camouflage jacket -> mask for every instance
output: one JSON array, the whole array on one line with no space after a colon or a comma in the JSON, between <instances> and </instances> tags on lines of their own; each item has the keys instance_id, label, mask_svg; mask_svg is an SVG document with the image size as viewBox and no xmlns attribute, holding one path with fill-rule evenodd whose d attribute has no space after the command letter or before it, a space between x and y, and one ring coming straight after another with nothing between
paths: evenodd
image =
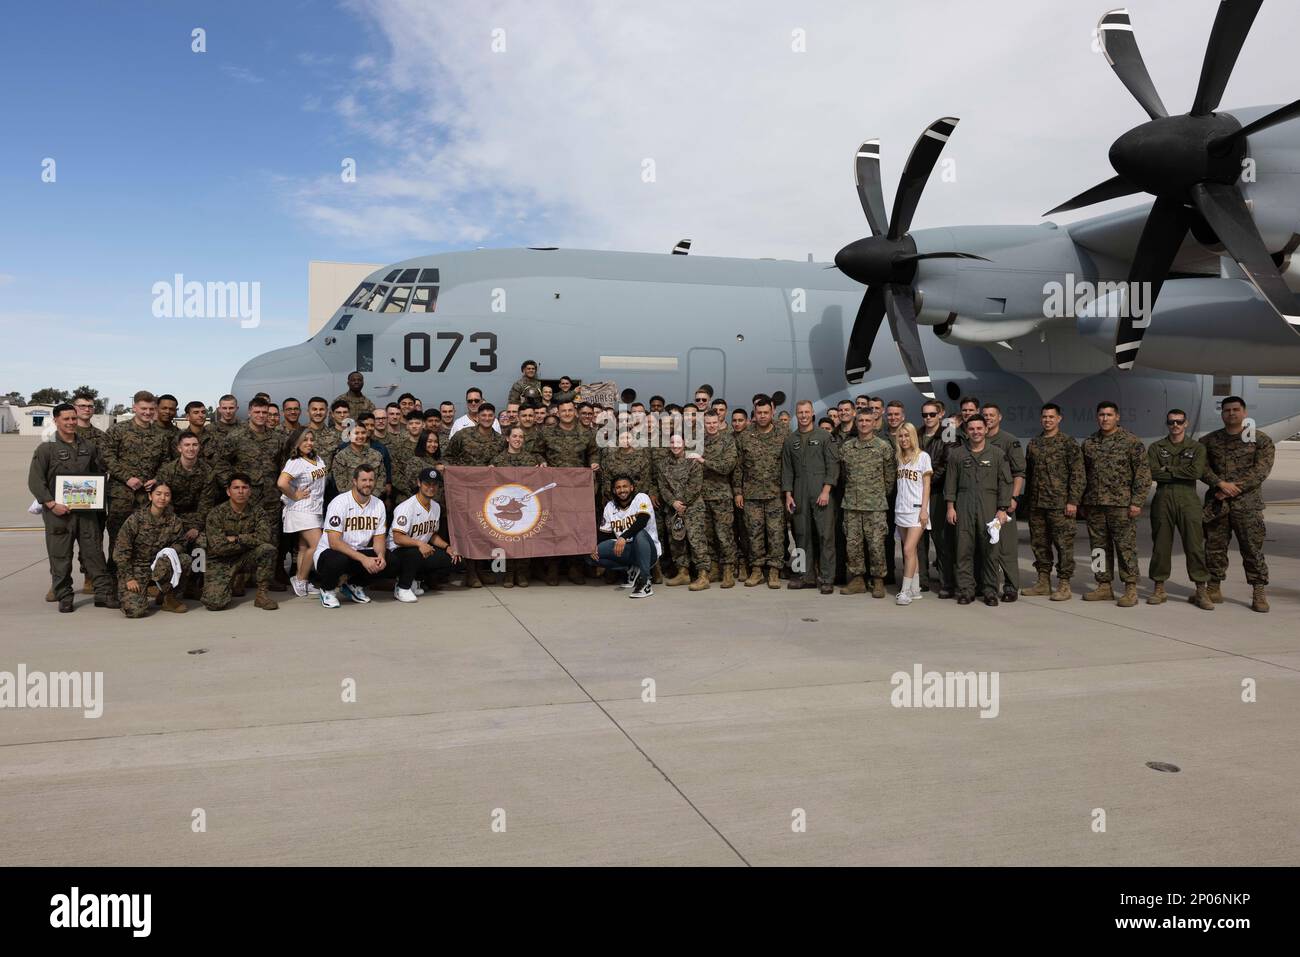
<instances>
[{"instance_id":1,"label":"camouflage jacket","mask_svg":"<svg viewBox=\"0 0 1300 957\"><path fill-rule=\"evenodd\" d=\"M459 430L448 442L444 456L447 466L489 466L492 461L506 446L506 440L494 430L489 429L485 432L476 425Z\"/></svg>"},{"instance_id":2,"label":"camouflage jacket","mask_svg":"<svg viewBox=\"0 0 1300 957\"><path fill-rule=\"evenodd\" d=\"M354 395L349 391L336 397L330 404L331 410L340 401L346 402L349 407L349 417L355 422L360 414L365 411L373 412L376 408L374 402L364 395Z\"/></svg>"},{"instance_id":3,"label":"camouflage jacket","mask_svg":"<svg viewBox=\"0 0 1300 957\"><path fill-rule=\"evenodd\" d=\"M232 560L263 543L272 543L273 530L265 510L254 506L250 500L242 513L237 513L230 501L223 502L209 511L205 526L207 545L207 555L209 559ZM236 542L227 542L227 536L236 536Z\"/></svg>"},{"instance_id":4,"label":"camouflage jacket","mask_svg":"<svg viewBox=\"0 0 1300 957\"><path fill-rule=\"evenodd\" d=\"M189 547L185 540L185 530L180 520L169 507L161 516L154 516L150 508L146 507L137 510L128 517L118 533L113 551L113 559L117 565L119 578L146 581L152 577L152 567L159 551L166 548L174 548L180 557L188 552Z\"/></svg>"},{"instance_id":5,"label":"camouflage jacket","mask_svg":"<svg viewBox=\"0 0 1300 957\"><path fill-rule=\"evenodd\" d=\"M579 424L575 424L572 430L566 431L558 425L543 428L537 451L541 453L551 467L581 468L599 460L599 450L595 437L595 432L586 430Z\"/></svg>"},{"instance_id":6,"label":"camouflage jacket","mask_svg":"<svg viewBox=\"0 0 1300 957\"><path fill-rule=\"evenodd\" d=\"M330 468L330 474L334 481L336 490L340 495L352 488L354 470L361 465L367 465L375 470L375 489L381 494L383 488L390 480L381 454L373 448L365 445L359 453L351 444L335 453Z\"/></svg>"},{"instance_id":7,"label":"camouflage jacket","mask_svg":"<svg viewBox=\"0 0 1300 957\"><path fill-rule=\"evenodd\" d=\"M706 501L715 502L730 501L733 497L733 478L739 459L739 454L735 441L729 432L720 431L716 436L710 436L706 433L704 437L703 462L703 496Z\"/></svg>"},{"instance_id":8,"label":"camouflage jacket","mask_svg":"<svg viewBox=\"0 0 1300 957\"><path fill-rule=\"evenodd\" d=\"M332 464L333 458L343 441L342 433L329 425L323 425L319 427L312 427L314 442L315 453L323 459L328 467Z\"/></svg>"},{"instance_id":9,"label":"camouflage jacket","mask_svg":"<svg viewBox=\"0 0 1300 957\"><path fill-rule=\"evenodd\" d=\"M523 375L510 386L507 403L521 403L526 392L531 389L535 391L536 396L540 401L541 391L541 383L537 378L531 379Z\"/></svg>"},{"instance_id":10,"label":"camouflage jacket","mask_svg":"<svg viewBox=\"0 0 1300 957\"><path fill-rule=\"evenodd\" d=\"M508 447L499 452L493 459L490 464L495 467L512 468L533 467L545 464L541 456L525 448L517 453L511 452Z\"/></svg>"},{"instance_id":11,"label":"camouflage jacket","mask_svg":"<svg viewBox=\"0 0 1300 957\"><path fill-rule=\"evenodd\" d=\"M784 444L790 432L775 422L766 434L751 425L741 435L737 443L741 481L740 492L746 499L765 500L779 497L781 492L782 465Z\"/></svg>"},{"instance_id":12,"label":"camouflage jacket","mask_svg":"<svg viewBox=\"0 0 1300 957\"><path fill-rule=\"evenodd\" d=\"M389 453L392 472L390 480L397 501L404 501L417 491L419 470L427 466L423 464L426 460L416 456L414 443L404 439L399 439L389 444Z\"/></svg>"},{"instance_id":13,"label":"camouflage jacket","mask_svg":"<svg viewBox=\"0 0 1300 957\"><path fill-rule=\"evenodd\" d=\"M93 443L102 449L107 433L93 425L76 427L77 436Z\"/></svg>"},{"instance_id":14,"label":"camouflage jacket","mask_svg":"<svg viewBox=\"0 0 1300 957\"><path fill-rule=\"evenodd\" d=\"M1194 439L1185 437L1183 443L1175 444L1167 436L1152 443L1147 449L1148 463L1154 481L1159 484L1174 483L1195 488L1195 484L1205 473L1207 458L1206 447Z\"/></svg>"},{"instance_id":15,"label":"camouflage jacket","mask_svg":"<svg viewBox=\"0 0 1300 957\"><path fill-rule=\"evenodd\" d=\"M838 452L840 467L844 476L843 508L858 511L885 511L888 507L888 494L897 484L896 458L892 444L874 433L867 441L857 437L839 443Z\"/></svg>"},{"instance_id":16,"label":"camouflage jacket","mask_svg":"<svg viewBox=\"0 0 1300 957\"><path fill-rule=\"evenodd\" d=\"M1122 428L1118 428L1107 437L1099 430L1084 440L1082 448L1086 475L1086 484L1082 504L1114 507L1143 505L1151 482L1151 476L1145 448L1139 438Z\"/></svg>"},{"instance_id":17,"label":"camouflage jacket","mask_svg":"<svg viewBox=\"0 0 1300 957\"><path fill-rule=\"evenodd\" d=\"M111 481L124 486L129 478L135 477L147 482L155 477L163 464L167 461L166 438L162 432L151 425L143 429L136 426L132 420L114 423L108 431L101 451L108 468Z\"/></svg>"},{"instance_id":18,"label":"camouflage jacket","mask_svg":"<svg viewBox=\"0 0 1300 957\"><path fill-rule=\"evenodd\" d=\"M219 487L214 469L200 458L192 470L185 470L179 459L173 459L161 468L157 477L160 482L165 482L170 487L172 495L171 508L186 531L192 528L203 530L207 514L217 501Z\"/></svg>"},{"instance_id":19,"label":"camouflage jacket","mask_svg":"<svg viewBox=\"0 0 1300 957\"><path fill-rule=\"evenodd\" d=\"M667 509L673 501L680 501L688 507L703 501L701 497L703 489L703 466L700 460L688 458L684 455L678 457L670 455L655 464L655 481L660 499Z\"/></svg>"},{"instance_id":20,"label":"camouflage jacket","mask_svg":"<svg viewBox=\"0 0 1300 957\"><path fill-rule=\"evenodd\" d=\"M232 431L226 438L222 451L217 461L217 480L222 488L228 487L230 475L241 470L249 475L253 492L252 503L265 506L272 502L279 508L279 492L275 486L281 470L281 452L284 436L275 430L267 429L260 434L246 426Z\"/></svg>"},{"instance_id":21,"label":"camouflage jacket","mask_svg":"<svg viewBox=\"0 0 1300 957\"><path fill-rule=\"evenodd\" d=\"M1256 429L1253 442L1243 442L1243 433L1233 436L1221 429L1202 437L1200 442L1206 448L1207 460L1203 481L1210 486L1206 500L1211 501L1219 481L1238 483L1242 490L1240 495L1228 500L1231 510L1264 510L1261 486L1273 469L1275 458L1275 445L1269 436Z\"/></svg>"},{"instance_id":22,"label":"camouflage jacket","mask_svg":"<svg viewBox=\"0 0 1300 957\"><path fill-rule=\"evenodd\" d=\"M1030 508L1061 509L1068 505L1077 505L1081 503L1086 481L1082 451L1076 440L1061 431L1049 438L1041 434L1030 440L1026 453L1026 502Z\"/></svg>"},{"instance_id":23,"label":"camouflage jacket","mask_svg":"<svg viewBox=\"0 0 1300 957\"><path fill-rule=\"evenodd\" d=\"M652 496L657 494L654 482L652 456L650 450L645 448L626 448L604 447L599 450L599 462L601 467L598 473L602 502L612 499L612 484L616 475L625 474L634 482L635 490Z\"/></svg>"},{"instance_id":24,"label":"camouflage jacket","mask_svg":"<svg viewBox=\"0 0 1300 957\"><path fill-rule=\"evenodd\" d=\"M179 453L176 447L176 443L182 434L182 430L176 427L174 423L162 423L155 421L153 427L159 431L165 438L165 447L167 450L167 458L170 460L178 457Z\"/></svg>"}]
</instances>

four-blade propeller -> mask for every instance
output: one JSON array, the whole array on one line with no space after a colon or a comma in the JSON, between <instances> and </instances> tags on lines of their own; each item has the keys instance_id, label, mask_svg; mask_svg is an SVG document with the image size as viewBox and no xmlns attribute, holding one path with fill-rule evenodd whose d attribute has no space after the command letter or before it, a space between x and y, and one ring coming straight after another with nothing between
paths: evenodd
<instances>
[{"instance_id":1,"label":"four-blade propeller","mask_svg":"<svg viewBox=\"0 0 1300 957\"><path fill-rule=\"evenodd\" d=\"M1263 0L1221 0L1203 62L1197 91L1190 113L1170 116L1154 87L1139 49L1127 9L1106 12L1098 25L1104 53L1114 72L1152 119L1122 135L1111 147L1109 158L1118 175L1050 211L1048 215L1143 191L1156 196L1135 251L1128 278L1130 291L1135 283L1148 284L1141 317L1128 308L1118 319L1114 361L1121 370L1133 367L1158 294L1198 211L1254 286L1298 335L1300 331L1300 303L1283 281L1236 183L1243 170L1247 136L1300 115L1300 99L1244 127L1229 114L1215 113L1240 52Z\"/></svg>"},{"instance_id":2,"label":"four-blade propeller","mask_svg":"<svg viewBox=\"0 0 1300 957\"><path fill-rule=\"evenodd\" d=\"M925 397L934 398L933 387L921 347L915 311L915 291L912 285L919 260L943 258L984 259L971 254L958 252L919 253L908 231L929 177L947 141L958 123L958 118L946 117L934 121L919 137L907 161L894 200L892 214L886 220L881 181L879 140L867 140L857 150L854 168L857 192L872 235L847 245L835 255L835 265L848 276L869 287L862 300L852 328L845 363L845 376L851 384L859 384L870 367L870 350L884 316L888 314L891 331L908 375Z\"/></svg>"}]
</instances>

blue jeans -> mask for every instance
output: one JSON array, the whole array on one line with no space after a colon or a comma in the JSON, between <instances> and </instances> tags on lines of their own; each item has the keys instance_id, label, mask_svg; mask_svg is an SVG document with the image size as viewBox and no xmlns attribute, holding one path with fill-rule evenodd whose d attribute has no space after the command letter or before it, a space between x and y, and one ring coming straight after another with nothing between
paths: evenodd
<instances>
[{"instance_id":1,"label":"blue jeans","mask_svg":"<svg viewBox=\"0 0 1300 957\"><path fill-rule=\"evenodd\" d=\"M647 530L642 530L626 543L621 556L616 556L614 550L617 539L611 539L598 543L597 551L599 555L599 561L594 563L608 569L624 569L635 566L646 580L650 579L651 568L658 558L657 549ZM594 564L588 555L588 564Z\"/></svg>"}]
</instances>

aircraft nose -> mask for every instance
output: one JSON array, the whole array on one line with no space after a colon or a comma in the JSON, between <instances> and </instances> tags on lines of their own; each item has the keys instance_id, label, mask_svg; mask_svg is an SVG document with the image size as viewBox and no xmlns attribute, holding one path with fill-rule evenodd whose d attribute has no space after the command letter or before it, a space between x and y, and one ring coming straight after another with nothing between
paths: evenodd
<instances>
[{"instance_id":1,"label":"aircraft nose","mask_svg":"<svg viewBox=\"0 0 1300 957\"><path fill-rule=\"evenodd\" d=\"M330 370L317 351L307 343L274 350L251 359L241 367L235 376L231 391L240 401L241 406L259 392L267 392L277 401L283 397L305 393L309 395L327 392L332 378Z\"/></svg>"}]
</instances>

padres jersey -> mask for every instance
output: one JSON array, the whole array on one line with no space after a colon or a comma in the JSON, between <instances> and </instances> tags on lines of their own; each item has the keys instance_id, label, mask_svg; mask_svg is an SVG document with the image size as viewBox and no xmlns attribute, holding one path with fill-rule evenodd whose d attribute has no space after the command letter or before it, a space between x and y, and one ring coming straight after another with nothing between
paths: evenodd
<instances>
[{"instance_id":1,"label":"padres jersey","mask_svg":"<svg viewBox=\"0 0 1300 957\"><path fill-rule=\"evenodd\" d=\"M364 506L356 502L353 492L349 491L336 497L331 501L324 520L324 532L321 536L313 556L313 566L319 561L321 555L329 549L328 532L340 532L346 544L357 550L372 549L374 535L386 533L386 512L383 502L377 497L371 496Z\"/></svg>"},{"instance_id":2,"label":"padres jersey","mask_svg":"<svg viewBox=\"0 0 1300 957\"><path fill-rule=\"evenodd\" d=\"M283 495L281 497L285 512L301 512L320 516L324 507L323 503L325 479L328 474L328 466L318 455L313 462L299 456L292 459L283 466L282 471L292 477L291 487L296 491L307 489L312 493L308 499L292 500Z\"/></svg>"},{"instance_id":3,"label":"padres jersey","mask_svg":"<svg viewBox=\"0 0 1300 957\"><path fill-rule=\"evenodd\" d=\"M398 505L394 511L392 527L395 532L399 531L412 539L428 544L438 528L441 508L436 501L431 500L429 510L420 505L418 497L413 495ZM389 551L395 550L398 546L393 536L389 535L387 546Z\"/></svg>"},{"instance_id":4,"label":"padres jersey","mask_svg":"<svg viewBox=\"0 0 1300 957\"><path fill-rule=\"evenodd\" d=\"M929 455L922 451L912 463L905 463L900 460L897 465L897 494L895 510L896 516L907 518L913 523L918 518L922 505L924 494L923 475L933 472Z\"/></svg>"},{"instance_id":5,"label":"padres jersey","mask_svg":"<svg viewBox=\"0 0 1300 957\"><path fill-rule=\"evenodd\" d=\"M616 501L612 499L606 503L600 530L619 536L633 524L639 515L645 514L649 517L646 529L655 545L657 553L662 554L662 546L660 542L653 507L647 494L639 492L634 495L625 509L618 508Z\"/></svg>"}]
</instances>

